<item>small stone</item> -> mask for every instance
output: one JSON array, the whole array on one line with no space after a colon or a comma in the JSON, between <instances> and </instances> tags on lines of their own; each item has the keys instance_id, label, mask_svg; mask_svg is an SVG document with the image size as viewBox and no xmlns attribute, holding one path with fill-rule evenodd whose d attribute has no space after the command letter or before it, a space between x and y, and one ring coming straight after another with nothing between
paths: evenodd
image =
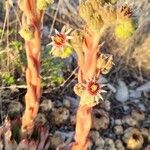
<instances>
[{"instance_id":1,"label":"small stone","mask_svg":"<svg viewBox=\"0 0 150 150\"><path fill-rule=\"evenodd\" d=\"M136 89L137 91L148 92L150 91L150 82L148 82L142 85Z\"/></svg>"},{"instance_id":2,"label":"small stone","mask_svg":"<svg viewBox=\"0 0 150 150\"><path fill-rule=\"evenodd\" d=\"M122 125L122 120L120 119L116 119L115 122L116 125Z\"/></svg>"},{"instance_id":3,"label":"small stone","mask_svg":"<svg viewBox=\"0 0 150 150\"><path fill-rule=\"evenodd\" d=\"M105 141L106 145L113 145L114 143L112 139L108 138L106 138Z\"/></svg>"},{"instance_id":4,"label":"small stone","mask_svg":"<svg viewBox=\"0 0 150 150\"><path fill-rule=\"evenodd\" d=\"M145 112L146 111L146 107L142 104L139 104L138 106L140 110L144 111Z\"/></svg>"},{"instance_id":5,"label":"small stone","mask_svg":"<svg viewBox=\"0 0 150 150\"><path fill-rule=\"evenodd\" d=\"M63 142L64 142L62 137L60 136L62 135L56 134L55 134L51 136L50 139L50 144L51 142L50 146L52 149L56 149L58 146L59 145L63 144Z\"/></svg>"},{"instance_id":6,"label":"small stone","mask_svg":"<svg viewBox=\"0 0 150 150\"><path fill-rule=\"evenodd\" d=\"M127 117L126 115L123 119L123 122L129 125L130 126L137 126L138 124L137 120L132 117L129 115Z\"/></svg>"},{"instance_id":7,"label":"small stone","mask_svg":"<svg viewBox=\"0 0 150 150\"><path fill-rule=\"evenodd\" d=\"M47 112L51 110L53 108L53 104L51 100L49 99L47 100L43 100L41 104L40 103L40 107L43 112Z\"/></svg>"},{"instance_id":8,"label":"small stone","mask_svg":"<svg viewBox=\"0 0 150 150\"><path fill-rule=\"evenodd\" d=\"M106 100L104 101L100 104L100 108L104 108L106 111L110 111L111 107L111 105L110 101Z\"/></svg>"},{"instance_id":9,"label":"small stone","mask_svg":"<svg viewBox=\"0 0 150 150\"><path fill-rule=\"evenodd\" d=\"M68 140L66 141L70 140L69 141L73 139L74 135L74 132L70 131L71 132L61 131L58 130L54 133L61 135L61 136L64 141Z\"/></svg>"},{"instance_id":10,"label":"small stone","mask_svg":"<svg viewBox=\"0 0 150 150\"><path fill-rule=\"evenodd\" d=\"M125 150L125 148L121 140L116 140L115 142L115 146L117 149L118 150Z\"/></svg>"},{"instance_id":11,"label":"small stone","mask_svg":"<svg viewBox=\"0 0 150 150\"><path fill-rule=\"evenodd\" d=\"M64 107L59 107L61 108L54 109L54 110L51 115L51 118L50 118L53 124L59 125L65 122L66 122L67 119L69 119L70 113L68 109Z\"/></svg>"},{"instance_id":12,"label":"small stone","mask_svg":"<svg viewBox=\"0 0 150 150\"><path fill-rule=\"evenodd\" d=\"M108 138L106 138L105 141L105 148L108 150L116 150L115 145L115 144L112 139Z\"/></svg>"},{"instance_id":13,"label":"small stone","mask_svg":"<svg viewBox=\"0 0 150 150\"><path fill-rule=\"evenodd\" d=\"M129 97L132 98L140 98L141 96L141 91L133 90L129 90Z\"/></svg>"},{"instance_id":14,"label":"small stone","mask_svg":"<svg viewBox=\"0 0 150 150\"><path fill-rule=\"evenodd\" d=\"M123 130L124 131L122 126L120 125L114 127L114 131L116 135L120 135L123 134Z\"/></svg>"},{"instance_id":15,"label":"small stone","mask_svg":"<svg viewBox=\"0 0 150 150\"><path fill-rule=\"evenodd\" d=\"M95 150L104 150L104 149L100 147L96 147Z\"/></svg>"},{"instance_id":16,"label":"small stone","mask_svg":"<svg viewBox=\"0 0 150 150\"><path fill-rule=\"evenodd\" d=\"M47 123L48 122L45 115L46 114L40 113L39 112L35 120L35 124L38 124L43 125Z\"/></svg>"},{"instance_id":17,"label":"small stone","mask_svg":"<svg viewBox=\"0 0 150 150\"><path fill-rule=\"evenodd\" d=\"M109 114L109 113L101 109L97 110L95 110L92 120L93 124L92 122L92 128L98 130L103 129L107 129L108 126L110 121Z\"/></svg>"},{"instance_id":18,"label":"small stone","mask_svg":"<svg viewBox=\"0 0 150 150\"><path fill-rule=\"evenodd\" d=\"M104 140L102 137L100 137L95 141L95 145L99 147L100 148L104 148L105 141Z\"/></svg>"},{"instance_id":19,"label":"small stone","mask_svg":"<svg viewBox=\"0 0 150 150\"><path fill-rule=\"evenodd\" d=\"M71 105L69 100L68 99L64 99L63 101L63 105L67 108L70 108L70 104Z\"/></svg>"},{"instance_id":20,"label":"small stone","mask_svg":"<svg viewBox=\"0 0 150 150\"><path fill-rule=\"evenodd\" d=\"M75 125L76 123L76 116L75 115L71 115L70 119L71 125Z\"/></svg>"},{"instance_id":21,"label":"small stone","mask_svg":"<svg viewBox=\"0 0 150 150\"><path fill-rule=\"evenodd\" d=\"M140 100L138 99L133 99L132 101L136 104L140 103Z\"/></svg>"},{"instance_id":22,"label":"small stone","mask_svg":"<svg viewBox=\"0 0 150 150\"><path fill-rule=\"evenodd\" d=\"M117 91L115 97L118 101L122 102L122 103L127 101L129 99L129 95L128 88L125 82L120 80L118 82Z\"/></svg>"},{"instance_id":23,"label":"small stone","mask_svg":"<svg viewBox=\"0 0 150 150\"><path fill-rule=\"evenodd\" d=\"M79 100L69 96L66 96L65 100L66 98L69 102L70 100L70 108L73 109L77 108L79 105Z\"/></svg>"},{"instance_id":24,"label":"small stone","mask_svg":"<svg viewBox=\"0 0 150 150\"><path fill-rule=\"evenodd\" d=\"M44 26L43 28L43 32L42 32L44 37L48 37L49 33L49 29L48 26Z\"/></svg>"},{"instance_id":25,"label":"small stone","mask_svg":"<svg viewBox=\"0 0 150 150\"><path fill-rule=\"evenodd\" d=\"M123 108L126 113L130 108L128 107L130 106L125 105L124 104Z\"/></svg>"},{"instance_id":26,"label":"small stone","mask_svg":"<svg viewBox=\"0 0 150 150\"><path fill-rule=\"evenodd\" d=\"M23 113L23 107L21 103L20 102L16 102L15 100L15 102L13 101L9 104L8 109L8 114L14 117L15 115L20 114L21 114L22 111Z\"/></svg>"},{"instance_id":27,"label":"small stone","mask_svg":"<svg viewBox=\"0 0 150 150\"><path fill-rule=\"evenodd\" d=\"M113 144L112 146L108 147L108 150L117 150Z\"/></svg>"},{"instance_id":28,"label":"small stone","mask_svg":"<svg viewBox=\"0 0 150 150\"><path fill-rule=\"evenodd\" d=\"M108 81L105 77L101 75L98 81L100 84L104 84L108 83Z\"/></svg>"},{"instance_id":29,"label":"small stone","mask_svg":"<svg viewBox=\"0 0 150 150\"><path fill-rule=\"evenodd\" d=\"M131 115L134 119L138 121L141 121L145 120L145 115L143 111L139 110L132 110Z\"/></svg>"},{"instance_id":30,"label":"small stone","mask_svg":"<svg viewBox=\"0 0 150 150\"><path fill-rule=\"evenodd\" d=\"M95 142L100 136L99 132L97 131L90 131L89 136L94 143L95 143Z\"/></svg>"}]
</instances>

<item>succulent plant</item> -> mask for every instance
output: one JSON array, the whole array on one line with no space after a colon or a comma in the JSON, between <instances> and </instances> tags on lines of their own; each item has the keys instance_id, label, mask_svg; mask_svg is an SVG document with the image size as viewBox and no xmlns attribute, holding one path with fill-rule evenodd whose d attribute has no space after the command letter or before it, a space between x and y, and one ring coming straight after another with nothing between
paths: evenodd
<instances>
[{"instance_id":1,"label":"succulent plant","mask_svg":"<svg viewBox=\"0 0 150 150\"><path fill-rule=\"evenodd\" d=\"M33 132L31 136L29 137L27 137L21 138L20 132L21 130L21 120L13 120L13 121L7 118L6 118L3 125L1 126L0 131L0 146L6 150L23 150L21 149L28 150L41 150L43 149L48 150L50 146L49 135L48 129L45 128L41 126L40 125L35 127Z\"/></svg>"},{"instance_id":2,"label":"succulent plant","mask_svg":"<svg viewBox=\"0 0 150 150\"><path fill-rule=\"evenodd\" d=\"M58 108L57 109L55 108L51 114L51 119L50 119L52 124L59 125L63 124L69 117L70 115L70 113L68 109L64 107L62 107Z\"/></svg>"},{"instance_id":3,"label":"succulent plant","mask_svg":"<svg viewBox=\"0 0 150 150\"><path fill-rule=\"evenodd\" d=\"M109 117L109 113L101 109L99 110L95 110L93 118L93 121L92 128L97 130L106 129L107 129L107 128L109 124L109 120L110 122Z\"/></svg>"},{"instance_id":4,"label":"succulent plant","mask_svg":"<svg viewBox=\"0 0 150 150\"><path fill-rule=\"evenodd\" d=\"M150 67L149 63L150 57L150 50L149 48L150 38L147 34L147 38L145 38L139 37L139 40L141 40L141 39L145 41L139 45L136 46L132 54L131 61L134 59L135 60L133 66L132 66L133 68L137 67L137 66L143 70L145 75L149 77L150 73ZM147 33L143 33L143 29L141 29L141 33L136 34L136 36L139 35L143 35Z\"/></svg>"},{"instance_id":5,"label":"succulent plant","mask_svg":"<svg viewBox=\"0 0 150 150\"><path fill-rule=\"evenodd\" d=\"M134 150L135 149L139 150L140 149L142 148L144 141L141 131L139 129L130 127L131 128L127 128L124 133L123 140L126 144L128 149Z\"/></svg>"},{"instance_id":6,"label":"succulent plant","mask_svg":"<svg viewBox=\"0 0 150 150\"><path fill-rule=\"evenodd\" d=\"M131 115L135 120L140 121L146 120L145 119L145 113L143 111L139 110L132 110Z\"/></svg>"},{"instance_id":7,"label":"succulent plant","mask_svg":"<svg viewBox=\"0 0 150 150\"><path fill-rule=\"evenodd\" d=\"M120 125L118 125L114 127L114 131L116 135L120 135L123 134L123 127Z\"/></svg>"}]
</instances>

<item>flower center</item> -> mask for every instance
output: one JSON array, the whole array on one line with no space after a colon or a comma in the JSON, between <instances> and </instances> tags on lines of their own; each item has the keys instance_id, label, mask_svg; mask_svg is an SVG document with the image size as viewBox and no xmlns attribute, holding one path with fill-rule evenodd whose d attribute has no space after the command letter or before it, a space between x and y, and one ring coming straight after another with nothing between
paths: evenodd
<instances>
[{"instance_id":1,"label":"flower center","mask_svg":"<svg viewBox=\"0 0 150 150\"><path fill-rule=\"evenodd\" d=\"M87 89L90 94L93 95L97 95L97 94L100 89L100 87L98 83L91 81L87 84Z\"/></svg>"},{"instance_id":2,"label":"flower center","mask_svg":"<svg viewBox=\"0 0 150 150\"><path fill-rule=\"evenodd\" d=\"M59 33L60 34L55 35L54 39L55 45L59 47L63 46L66 40L65 36L63 34Z\"/></svg>"},{"instance_id":3,"label":"flower center","mask_svg":"<svg viewBox=\"0 0 150 150\"><path fill-rule=\"evenodd\" d=\"M97 91L98 87L97 85L92 85L91 88L92 93L93 92Z\"/></svg>"},{"instance_id":4,"label":"flower center","mask_svg":"<svg viewBox=\"0 0 150 150\"><path fill-rule=\"evenodd\" d=\"M134 138L137 142L139 139L139 134L138 136L135 132L133 135L133 140Z\"/></svg>"}]
</instances>

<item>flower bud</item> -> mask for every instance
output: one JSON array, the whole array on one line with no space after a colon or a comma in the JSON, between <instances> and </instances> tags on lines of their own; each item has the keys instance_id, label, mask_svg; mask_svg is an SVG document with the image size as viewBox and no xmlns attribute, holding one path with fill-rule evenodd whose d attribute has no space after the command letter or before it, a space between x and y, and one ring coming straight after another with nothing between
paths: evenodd
<instances>
[{"instance_id":1,"label":"flower bud","mask_svg":"<svg viewBox=\"0 0 150 150\"><path fill-rule=\"evenodd\" d=\"M73 31L71 35L73 38L71 40L71 45L75 50L79 50L82 49L83 39L83 34L82 36L81 32L77 31Z\"/></svg>"},{"instance_id":2,"label":"flower bud","mask_svg":"<svg viewBox=\"0 0 150 150\"><path fill-rule=\"evenodd\" d=\"M98 30L99 32L102 26L103 26L103 22L100 15L98 13L94 13L89 22L88 21L88 26L90 30L98 32Z\"/></svg>"},{"instance_id":3,"label":"flower bud","mask_svg":"<svg viewBox=\"0 0 150 150\"><path fill-rule=\"evenodd\" d=\"M94 10L97 11L101 8L99 7L105 3L105 0L88 0L88 2L90 2Z\"/></svg>"},{"instance_id":4,"label":"flower bud","mask_svg":"<svg viewBox=\"0 0 150 150\"><path fill-rule=\"evenodd\" d=\"M92 7L91 3L85 2L86 3L82 3L79 8L79 14L82 19L86 21L86 22L90 20L92 15L93 15L94 11Z\"/></svg>"},{"instance_id":5,"label":"flower bud","mask_svg":"<svg viewBox=\"0 0 150 150\"><path fill-rule=\"evenodd\" d=\"M101 70L102 74L107 74L109 72L113 65L113 60L112 62L113 58L112 55L106 54L101 54L98 59L97 62L97 68Z\"/></svg>"},{"instance_id":6,"label":"flower bud","mask_svg":"<svg viewBox=\"0 0 150 150\"><path fill-rule=\"evenodd\" d=\"M84 90L84 86L80 83L77 83L74 87L74 89L73 89L76 95L77 94L79 96L81 96Z\"/></svg>"},{"instance_id":7,"label":"flower bud","mask_svg":"<svg viewBox=\"0 0 150 150\"><path fill-rule=\"evenodd\" d=\"M49 5L53 3L53 0L37 0L36 5L38 10L47 10L49 6Z\"/></svg>"},{"instance_id":8,"label":"flower bud","mask_svg":"<svg viewBox=\"0 0 150 150\"><path fill-rule=\"evenodd\" d=\"M61 56L61 58L65 58L69 57L72 53L72 48L70 47L65 47Z\"/></svg>"},{"instance_id":9,"label":"flower bud","mask_svg":"<svg viewBox=\"0 0 150 150\"><path fill-rule=\"evenodd\" d=\"M129 21L123 21L123 22L116 25L115 32L116 37L122 39L126 39L132 36L135 30L135 25L133 21L127 20Z\"/></svg>"},{"instance_id":10,"label":"flower bud","mask_svg":"<svg viewBox=\"0 0 150 150\"><path fill-rule=\"evenodd\" d=\"M19 34L20 34L23 39L24 37L24 40L28 40L28 41L33 39L34 37L34 27L30 25L26 25L24 26L20 29Z\"/></svg>"}]
</instances>

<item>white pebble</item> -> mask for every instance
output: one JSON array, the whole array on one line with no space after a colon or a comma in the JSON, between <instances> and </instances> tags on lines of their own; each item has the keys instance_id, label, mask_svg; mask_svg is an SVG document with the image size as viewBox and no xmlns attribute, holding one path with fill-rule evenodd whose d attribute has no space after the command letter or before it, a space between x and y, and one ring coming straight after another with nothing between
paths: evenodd
<instances>
[{"instance_id":1,"label":"white pebble","mask_svg":"<svg viewBox=\"0 0 150 150\"><path fill-rule=\"evenodd\" d=\"M117 91L115 97L118 101L122 102L122 103L127 101L129 98L129 93L128 88L125 82L120 80L118 82Z\"/></svg>"}]
</instances>

